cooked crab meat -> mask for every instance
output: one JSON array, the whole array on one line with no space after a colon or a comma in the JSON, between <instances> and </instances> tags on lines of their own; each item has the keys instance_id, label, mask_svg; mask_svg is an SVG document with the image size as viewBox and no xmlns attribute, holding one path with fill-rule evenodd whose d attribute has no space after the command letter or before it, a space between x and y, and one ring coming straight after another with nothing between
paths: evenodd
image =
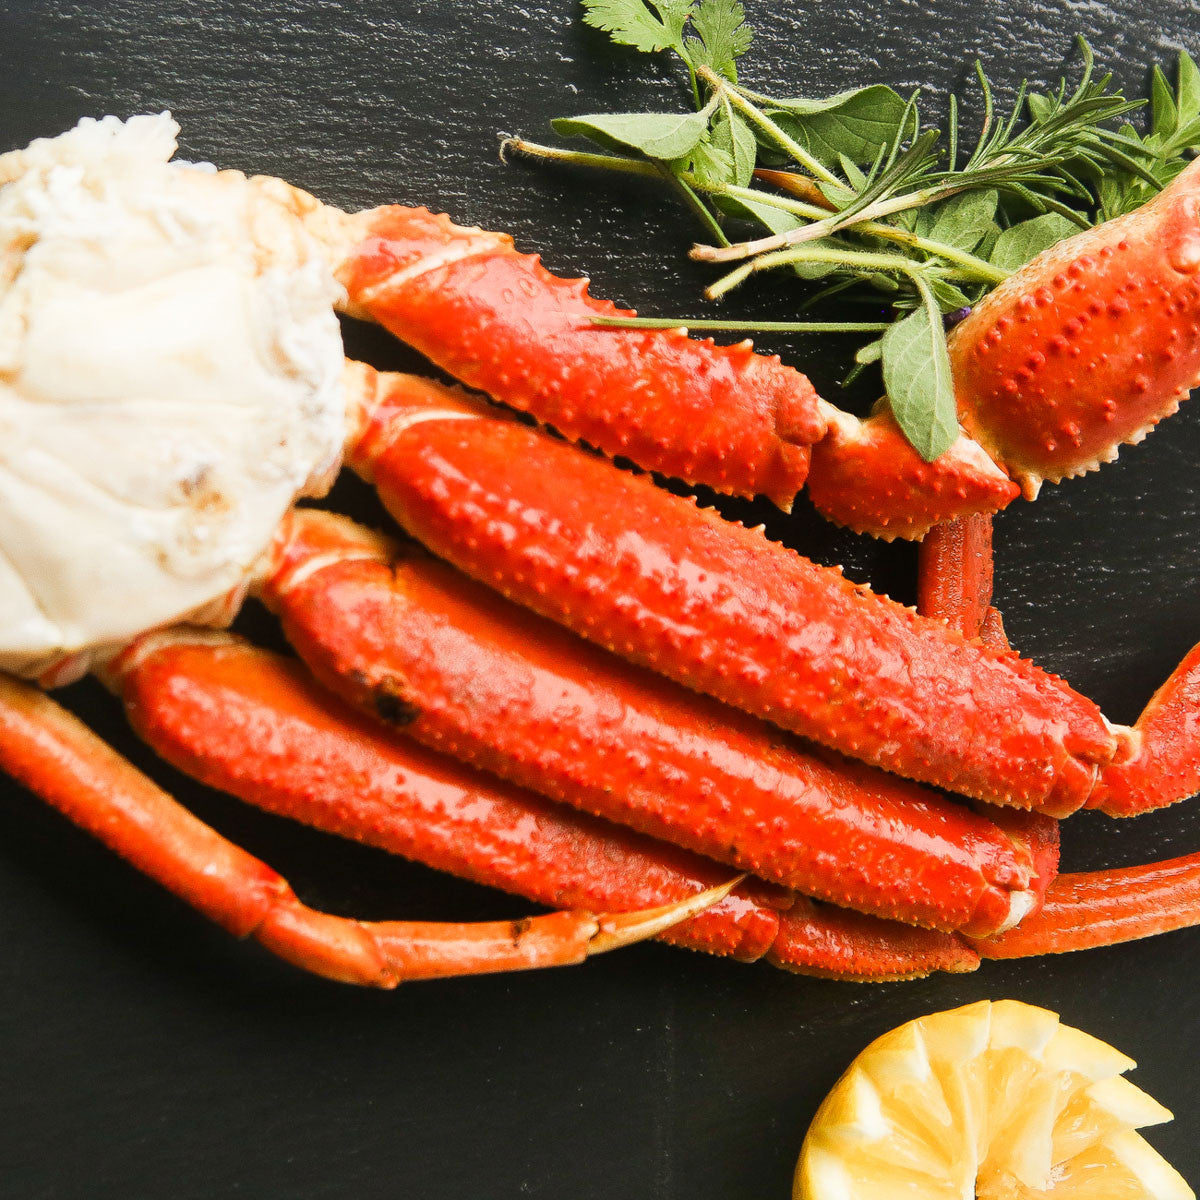
<instances>
[{"instance_id":1,"label":"cooked crab meat","mask_svg":"<svg viewBox=\"0 0 1200 1200\"><path fill-rule=\"evenodd\" d=\"M178 126L167 115L81 121L72 131L0 157L0 501L6 516L0 532L0 669L35 677L66 656L75 656L67 672L83 673L93 648L113 647L170 620L219 620L294 499L326 491L344 441L341 337L333 306L341 291L316 244L270 197L239 174L172 161Z\"/></svg>"}]
</instances>

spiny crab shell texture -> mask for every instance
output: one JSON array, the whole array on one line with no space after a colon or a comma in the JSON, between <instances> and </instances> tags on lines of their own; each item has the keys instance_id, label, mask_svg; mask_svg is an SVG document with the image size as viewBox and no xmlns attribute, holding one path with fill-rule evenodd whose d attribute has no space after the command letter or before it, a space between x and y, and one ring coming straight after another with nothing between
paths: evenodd
<instances>
[{"instance_id":1,"label":"spiny crab shell texture","mask_svg":"<svg viewBox=\"0 0 1200 1200\"><path fill-rule=\"evenodd\" d=\"M1172 185L1138 210L1055 245L985 297L951 337L951 355L962 425L1034 498L1042 481L1057 482L1086 472L1116 457L1120 443L1137 443L1199 383L1196 349L1200 334L1200 164L1191 164Z\"/></svg>"},{"instance_id":2,"label":"spiny crab shell texture","mask_svg":"<svg viewBox=\"0 0 1200 1200\"><path fill-rule=\"evenodd\" d=\"M67 133L0 157L0 603L0 669L37 677L54 667L57 682L85 671L94 651L106 652L148 629L179 619L220 620L234 610L249 572L296 496L324 494L341 458L345 418L340 330L332 307L342 294L317 243L271 192L238 173L171 161L179 127L166 115L82 121Z\"/></svg>"}]
</instances>

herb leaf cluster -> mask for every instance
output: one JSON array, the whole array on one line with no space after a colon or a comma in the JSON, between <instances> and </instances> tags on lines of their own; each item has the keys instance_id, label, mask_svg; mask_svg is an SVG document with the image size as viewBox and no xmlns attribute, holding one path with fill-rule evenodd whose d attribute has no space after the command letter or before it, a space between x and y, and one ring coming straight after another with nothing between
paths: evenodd
<instances>
[{"instance_id":1,"label":"herb leaf cluster","mask_svg":"<svg viewBox=\"0 0 1200 1200\"><path fill-rule=\"evenodd\" d=\"M563 136L588 138L605 153L582 153L510 139L505 148L540 157L660 178L677 192L705 232L692 257L731 266L705 293L716 299L758 271L783 269L821 285L800 307L834 294L870 305L883 321L796 322L796 328L879 332L858 351L850 376L878 362L896 419L921 456L931 460L949 448L958 432L946 346L945 317L971 305L1012 271L1074 230L1133 210L1174 178L1200 148L1200 68L1181 52L1174 87L1159 67L1154 68L1146 132L1139 132L1126 118L1145 103L1111 88L1111 75L1096 76L1090 47L1079 38L1080 80L1042 93L1023 84L1007 115L998 114L988 77L976 62L978 135L968 149L962 136L959 99L951 96L945 133L924 124L917 91L906 97L879 83L824 98L778 97L753 90L739 80L738 63L752 46L753 34L739 0L583 0L584 21L641 53L672 53L685 67L692 105L689 111L597 114L557 119L552 127ZM746 221L762 235L745 239Z\"/></svg>"}]
</instances>

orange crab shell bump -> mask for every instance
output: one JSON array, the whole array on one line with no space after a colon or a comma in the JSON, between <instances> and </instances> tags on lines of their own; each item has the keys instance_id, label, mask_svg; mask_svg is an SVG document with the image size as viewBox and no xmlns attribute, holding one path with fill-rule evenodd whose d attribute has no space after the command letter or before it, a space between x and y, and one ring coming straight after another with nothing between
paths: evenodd
<instances>
[{"instance_id":1,"label":"orange crab shell bump","mask_svg":"<svg viewBox=\"0 0 1200 1200\"><path fill-rule=\"evenodd\" d=\"M1139 209L1056 244L986 296L950 336L950 352L962 425L1021 485L1031 499L1043 480L1054 482L1086 472L1115 457L1120 443L1139 441L1162 418L1171 414L1200 378L1200 164L1187 167L1169 187Z\"/></svg>"},{"instance_id":2,"label":"orange crab shell bump","mask_svg":"<svg viewBox=\"0 0 1200 1200\"><path fill-rule=\"evenodd\" d=\"M937 970L952 973L973 972L979 965L980 954L958 936L895 923L854 911L816 903L798 896L794 905L779 915L779 934L765 958L774 965L803 974L845 981L887 982L921 977Z\"/></svg>"},{"instance_id":3,"label":"orange crab shell bump","mask_svg":"<svg viewBox=\"0 0 1200 1200\"><path fill-rule=\"evenodd\" d=\"M695 896L731 878L726 868L552 804L388 733L321 690L297 663L256 648L228 634L179 629L146 636L109 668L135 731L167 761L204 784L230 793L264 810L422 862L437 869L551 905L593 910L646 908ZM682 945L752 961L769 949L777 932L776 906L790 904L787 894L752 881L663 936Z\"/></svg>"},{"instance_id":4,"label":"orange crab shell bump","mask_svg":"<svg viewBox=\"0 0 1200 1200\"><path fill-rule=\"evenodd\" d=\"M388 921L362 922L321 912L302 904L283 877L197 819L66 710L36 689L0 674L0 767L62 814L201 913L239 937L252 937L280 957L313 973L346 983L391 988L403 980L571 964L654 934L720 900L729 891L729 883L664 908L632 913L555 912L517 922L507 921L472 924Z\"/></svg>"},{"instance_id":5,"label":"orange crab shell bump","mask_svg":"<svg viewBox=\"0 0 1200 1200\"><path fill-rule=\"evenodd\" d=\"M991 607L994 577L992 520L990 514L974 514L935 526L921 541L918 554L917 609L924 616L943 619L967 638L977 638L997 649L1009 649L1000 624L989 626L989 614L997 611Z\"/></svg>"},{"instance_id":6,"label":"orange crab shell bump","mask_svg":"<svg viewBox=\"0 0 1200 1200\"><path fill-rule=\"evenodd\" d=\"M787 510L807 477L810 446L826 433L816 393L806 377L774 358L755 354L749 342L725 347L687 336L683 330L633 330L595 326L591 317L633 314L587 295L587 280L560 279L546 271L535 256L518 254L509 236L460 226L425 209L391 206L356 215L349 229L361 240L344 243L337 272L348 293L350 310L372 318L465 383L530 414L574 440L584 440L611 455L625 455L645 468L738 495L763 494Z\"/></svg>"}]
</instances>

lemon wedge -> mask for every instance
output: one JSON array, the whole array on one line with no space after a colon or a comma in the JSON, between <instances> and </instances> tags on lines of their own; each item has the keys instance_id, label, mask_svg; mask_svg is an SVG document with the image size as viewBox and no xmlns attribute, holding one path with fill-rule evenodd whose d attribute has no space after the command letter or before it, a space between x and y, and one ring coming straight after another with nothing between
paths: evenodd
<instances>
[{"instance_id":1,"label":"lemon wedge","mask_svg":"<svg viewBox=\"0 0 1200 1200\"><path fill-rule=\"evenodd\" d=\"M1172 1119L1168 1110L1121 1076L1136 1063L1104 1042L1064 1024L1050 1011L1014 1001L983 1002L912 1021L877 1039L860 1054L823 1102L805 1139L795 1177L794 1200L1030 1200L1048 1196L1061 1200L1196 1200L1186 1181L1134 1130Z\"/></svg>"}]
</instances>

